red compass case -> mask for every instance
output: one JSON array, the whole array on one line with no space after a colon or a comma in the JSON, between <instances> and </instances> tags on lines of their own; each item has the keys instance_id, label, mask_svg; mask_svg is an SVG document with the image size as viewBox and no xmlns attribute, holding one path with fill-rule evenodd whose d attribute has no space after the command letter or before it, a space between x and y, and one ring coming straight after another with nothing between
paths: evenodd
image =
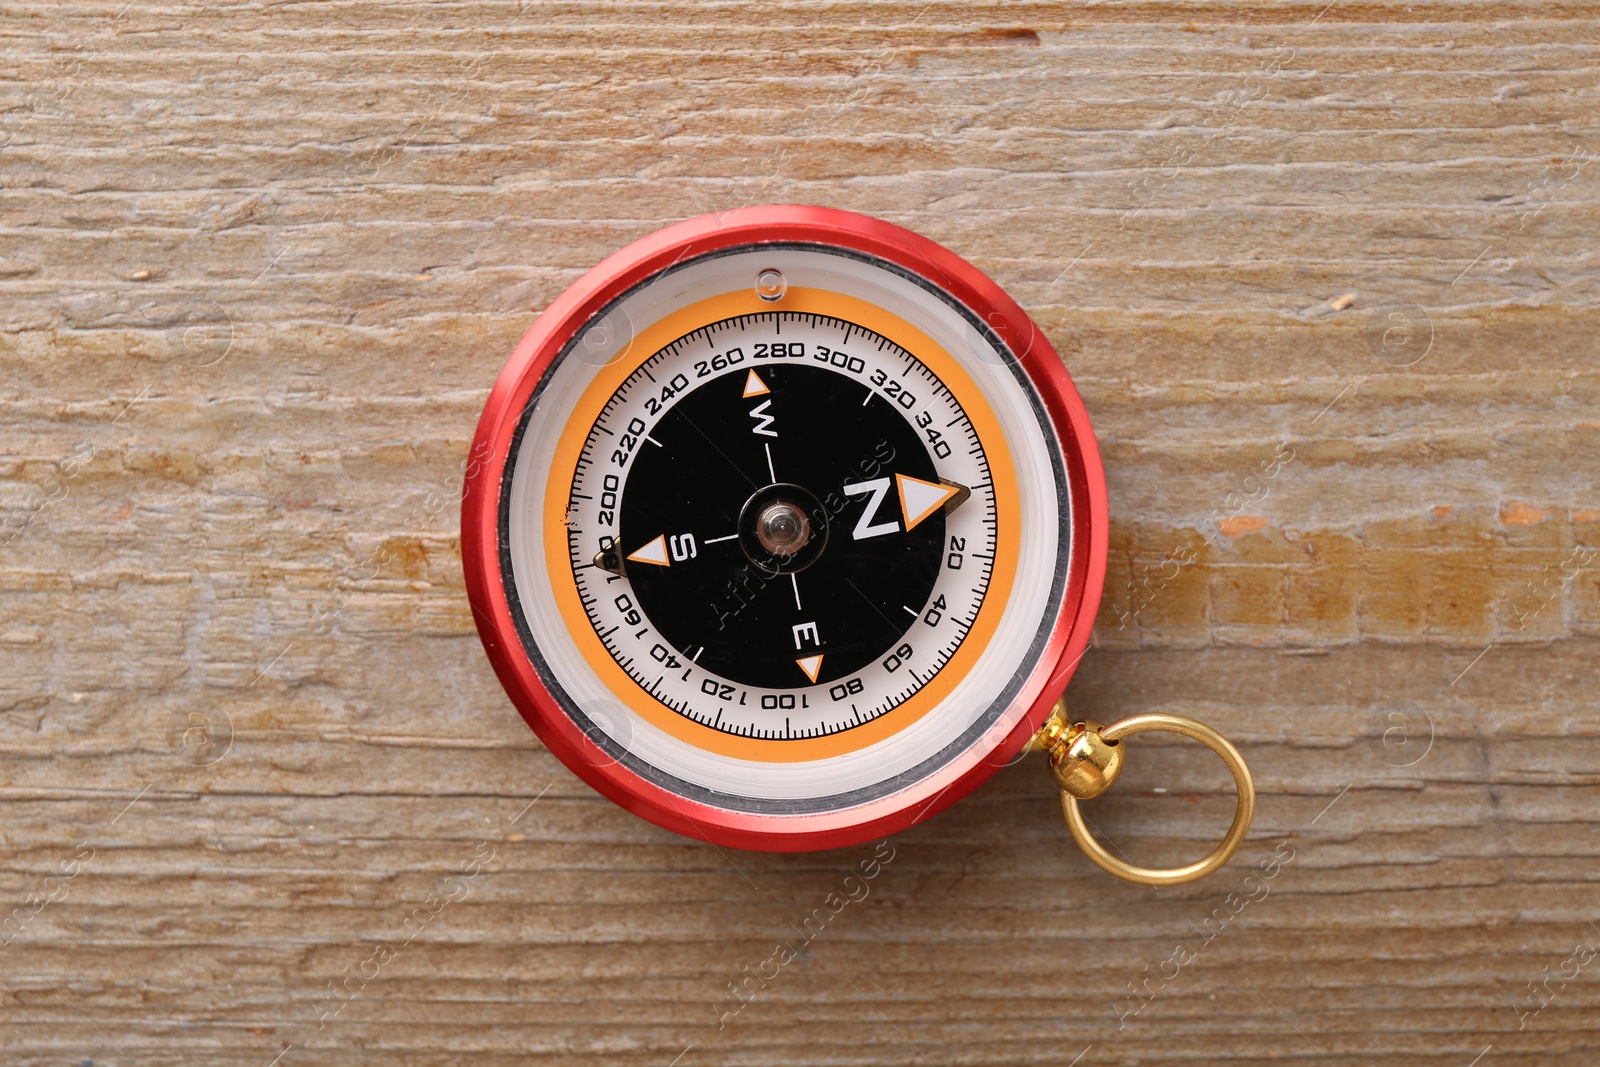
<instances>
[{"instance_id":1,"label":"red compass case","mask_svg":"<svg viewBox=\"0 0 1600 1067\"><path fill-rule=\"evenodd\" d=\"M934 242L882 220L817 206L759 206L690 219L633 242L582 276L538 317L500 372L477 429L461 515L468 591L483 644L507 693L543 743L587 783L630 811L681 834L745 849L796 850L837 847L882 836L922 821L967 794L1018 753L1044 721L1087 646L1105 575L1107 527L1104 476L1086 411L1057 354L1023 310L979 270Z\"/></svg>"}]
</instances>

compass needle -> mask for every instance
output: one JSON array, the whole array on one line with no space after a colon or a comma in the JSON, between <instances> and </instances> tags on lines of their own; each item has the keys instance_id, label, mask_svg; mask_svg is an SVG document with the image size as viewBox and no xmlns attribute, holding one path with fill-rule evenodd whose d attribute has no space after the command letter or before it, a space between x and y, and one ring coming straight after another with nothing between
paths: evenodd
<instances>
[{"instance_id":1,"label":"compass needle","mask_svg":"<svg viewBox=\"0 0 1600 1067\"><path fill-rule=\"evenodd\" d=\"M670 565L671 561L668 557L667 540L665 535L659 535L625 558L633 562L652 564L665 567Z\"/></svg>"},{"instance_id":2,"label":"compass needle","mask_svg":"<svg viewBox=\"0 0 1600 1067\"><path fill-rule=\"evenodd\" d=\"M910 531L941 509L951 512L970 496L970 490L959 484L942 480L933 482L902 474L895 475L906 530Z\"/></svg>"}]
</instances>

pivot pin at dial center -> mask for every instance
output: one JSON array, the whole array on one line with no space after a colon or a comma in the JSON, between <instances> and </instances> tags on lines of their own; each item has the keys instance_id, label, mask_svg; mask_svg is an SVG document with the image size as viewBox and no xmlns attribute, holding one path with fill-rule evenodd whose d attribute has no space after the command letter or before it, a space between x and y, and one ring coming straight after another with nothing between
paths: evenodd
<instances>
[{"instance_id":1,"label":"pivot pin at dial center","mask_svg":"<svg viewBox=\"0 0 1600 1067\"><path fill-rule=\"evenodd\" d=\"M789 501L776 501L764 507L758 517L756 528L756 536L759 543L766 552L773 555L791 556L802 550L810 539L811 531L810 523L804 512Z\"/></svg>"},{"instance_id":2,"label":"pivot pin at dial center","mask_svg":"<svg viewBox=\"0 0 1600 1067\"><path fill-rule=\"evenodd\" d=\"M770 573L794 573L806 569L820 557L827 541L828 527L826 512L815 496L803 487L787 483L776 483L757 490L742 507L738 523L740 547L753 565Z\"/></svg>"}]
</instances>

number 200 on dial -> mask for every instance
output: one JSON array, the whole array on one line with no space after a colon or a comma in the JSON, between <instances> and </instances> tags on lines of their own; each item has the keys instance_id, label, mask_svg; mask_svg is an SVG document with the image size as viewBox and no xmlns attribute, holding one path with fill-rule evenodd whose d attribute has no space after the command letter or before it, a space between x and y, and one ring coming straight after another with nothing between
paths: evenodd
<instances>
[{"instance_id":1,"label":"number 200 on dial","mask_svg":"<svg viewBox=\"0 0 1600 1067\"><path fill-rule=\"evenodd\" d=\"M1016 753L1047 712L1085 647L1105 568L1104 483L1086 416L1059 360L1029 318L978 270L928 240L879 220L820 208L773 206L693 219L644 238L600 264L546 309L507 364L481 419L463 505L463 554L480 635L507 692L550 749L598 790L640 815L685 834L743 848L796 849L840 846L909 826L965 794Z\"/></svg>"}]
</instances>

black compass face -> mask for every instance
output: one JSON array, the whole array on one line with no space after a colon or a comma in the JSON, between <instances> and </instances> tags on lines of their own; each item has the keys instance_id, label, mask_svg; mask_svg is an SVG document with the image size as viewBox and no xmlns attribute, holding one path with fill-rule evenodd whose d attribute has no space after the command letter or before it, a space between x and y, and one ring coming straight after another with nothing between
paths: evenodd
<instances>
[{"instance_id":1,"label":"black compass face","mask_svg":"<svg viewBox=\"0 0 1600 1067\"><path fill-rule=\"evenodd\" d=\"M637 550L623 565L639 606L672 647L701 669L745 685L774 689L799 688L846 678L892 652L923 613L944 560L945 520L940 507L906 530L899 485L941 486L927 443L890 400L845 373L788 360L757 370L731 369L700 385L663 415L640 448L624 483L618 518L621 546L648 546L659 536L668 566L641 560ZM796 668L796 660L817 655L815 678Z\"/></svg>"},{"instance_id":2,"label":"black compass face","mask_svg":"<svg viewBox=\"0 0 1600 1067\"><path fill-rule=\"evenodd\" d=\"M749 739L799 741L850 731L912 701L956 657L985 604L1000 533L986 449L956 392L915 354L853 321L817 314L774 311L712 321L659 348L600 398L572 476L564 522L573 582L585 617L606 655L650 698L697 726Z\"/></svg>"}]
</instances>

